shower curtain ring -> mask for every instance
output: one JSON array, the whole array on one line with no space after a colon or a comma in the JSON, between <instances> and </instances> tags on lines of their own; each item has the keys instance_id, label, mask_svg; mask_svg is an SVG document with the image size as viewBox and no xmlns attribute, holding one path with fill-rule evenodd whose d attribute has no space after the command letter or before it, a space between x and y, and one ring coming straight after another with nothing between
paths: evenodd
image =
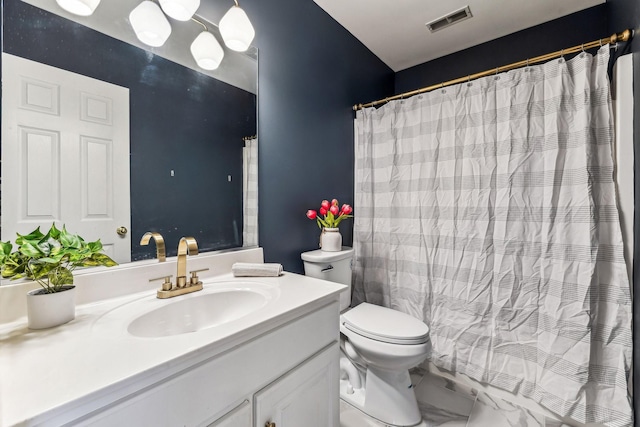
<instances>
[{"instance_id":1,"label":"shower curtain ring","mask_svg":"<svg viewBox=\"0 0 640 427\"><path fill-rule=\"evenodd\" d=\"M584 42L581 46L581 50L584 54L585 49L584 51Z\"/></svg>"},{"instance_id":2,"label":"shower curtain ring","mask_svg":"<svg viewBox=\"0 0 640 427\"><path fill-rule=\"evenodd\" d=\"M602 39L600 39L599 42L600 47L602 47Z\"/></svg>"}]
</instances>

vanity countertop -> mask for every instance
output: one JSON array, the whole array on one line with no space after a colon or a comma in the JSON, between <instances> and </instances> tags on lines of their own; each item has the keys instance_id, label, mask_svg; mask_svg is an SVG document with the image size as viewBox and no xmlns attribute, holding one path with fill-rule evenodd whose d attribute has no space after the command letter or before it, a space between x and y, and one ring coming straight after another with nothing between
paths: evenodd
<instances>
[{"instance_id":1,"label":"vanity countertop","mask_svg":"<svg viewBox=\"0 0 640 427\"><path fill-rule=\"evenodd\" d=\"M280 277L235 278L230 274L209 277L204 282L204 291L166 300L155 299L155 291L147 291L77 306L75 320L55 328L37 331L27 329L25 318L0 325L0 426L45 424L50 417L63 412L74 411L81 413L103 406L139 389L175 374L194 364L208 359L337 299L337 295L347 288L342 285L286 272ZM123 305L144 303L144 312L182 298L215 291L216 284L222 285L231 281L256 282L275 291L277 296L264 307L248 315L219 326L194 332L158 338L141 338L130 335L127 331L131 310L122 310Z\"/></svg>"}]
</instances>

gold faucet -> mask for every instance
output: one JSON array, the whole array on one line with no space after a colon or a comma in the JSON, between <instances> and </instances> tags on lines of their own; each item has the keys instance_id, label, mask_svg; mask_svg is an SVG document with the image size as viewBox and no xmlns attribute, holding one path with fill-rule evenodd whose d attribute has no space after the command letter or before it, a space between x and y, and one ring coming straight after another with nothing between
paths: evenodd
<instances>
[{"instance_id":1,"label":"gold faucet","mask_svg":"<svg viewBox=\"0 0 640 427\"><path fill-rule=\"evenodd\" d=\"M176 288L183 288L187 285L186 271L187 255L198 255L198 247L195 238L191 237L182 237L179 242L178 247L177 262Z\"/></svg>"},{"instance_id":2,"label":"gold faucet","mask_svg":"<svg viewBox=\"0 0 640 427\"><path fill-rule=\"evenodd\" d=\"M161 234L157 232L146 232L142 237L139 244L144 246L148 245L152 237L154 239L156 247L156 255L159 262L165 262L166 258L165 245L164 240Z\"/></svg>"},{"instance_id":3,"label":"gold faucet","mask_svg":"<svg viewBox=\"0 0 640 427\"><path fill-rule=\"evenodd\" d=\"M187 281L186 273L187 255L198 255L198 247L195 238L191 237L182 237L179 242L178 246L177 263L177 274L175 287L171 282L171 276L168 276L150 280L150 281L159 280L164 280L162 288L157 291L157 297L161 299L169 298L201 290L204 288L196 273L208 270L208 268L204 269L191 271L191 278Z\"/></svg>"}]
</instances>

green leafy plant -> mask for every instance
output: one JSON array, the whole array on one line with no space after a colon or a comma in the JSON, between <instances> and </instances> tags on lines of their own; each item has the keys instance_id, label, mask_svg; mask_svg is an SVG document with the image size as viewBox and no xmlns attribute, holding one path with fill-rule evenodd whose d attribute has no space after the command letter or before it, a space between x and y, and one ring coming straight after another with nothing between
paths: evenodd
<instances>
[{"instance_id":1,"label":"green leafy plant","mask_svg":"<svg viewBox=\"0 0 640 427\"><path fill-rule=\"evenodd\" d=\"M37 281L45 293L55 293L66 289L64 285L73 285L73 272L77 267L98 266L105 266L110 267L118 264L103 252L100 240L92 242L85 242L83 238L78 235L67 232L64 226L60 231L54 223L46 234L42 233L39 228L26 235L17 234L16 240L17 250L12 252L13 246L10 242L0 242L0 269L2 278L9 278L13 280L25 278Z\"/></svg>"}]
</instances>

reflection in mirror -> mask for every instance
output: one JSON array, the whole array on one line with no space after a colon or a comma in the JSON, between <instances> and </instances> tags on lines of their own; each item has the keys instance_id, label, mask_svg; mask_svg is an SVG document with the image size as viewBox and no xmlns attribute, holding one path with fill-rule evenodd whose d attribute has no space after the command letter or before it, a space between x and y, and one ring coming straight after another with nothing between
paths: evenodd
<instances>
[{"instance_id":1,"label":"reflection in mirror","mask_svg":"<svg viewBox=\"0 0 640 427\"><path fill-rule=\"evenodd\" d=\"M36 225L48 226L63 209L70 208L87 229L67 226L91 241L100 237L106 245L126 241L132 261L155 257L153 247L139 245L140 237L147 231L160 232L165 238L168 256L175 255L179 238L194 235L202 252L257 244L252 218L257 218L256 188L248 181L257 175L242 164L252 160L244 139L256 135L257 52L253 47L247 55L225 50L225 56L219 68L213 71L198 70L189 51L189 44L202 28L176 25L168 42L162 49L143 50L135 44L135 35L127 21L128 10L123 1L101 3L91 18L100 24L99 32L65 18L62 10L53 13L19 0L3 0L3 30L2 191L5 195L2 205L2 241L14 240L14 231L29 232ZM23 118L24 106L5 107L8 91L5 73L6 56L38 63L79 77L65 84L79 91L68 100L56 99L61 111L74 102L79 105L79 123L70 126L65 118L59 128L48 126L54 114L31 108L29 120ZM17 97L24 90L37 107L55 101L38 97L57 85L36 76L25 82L12 83ZM106 231L98 231L99 220L112 215L111 204L129 191L129 220L107 226ZM69 157L85 160L77 164L56 156L68 151L68 144L76 144ZM126 144L128 138L130 146L124 157L114 158L118 144ZM111 99L122 89L128 93L128 103ZM95 135L91 127L104 131L107 123L113 123L113 131ZM101 15L102 11L108 15L106 4L120 11L117 17ZM57 3L43 0L28 0L32 4L42 3L53 10ZM129 173L130 188L117 180ZM243 215L243 204L253 204L250 215ZM107 84L107 89L94 90L92 84L98 82ZM101 27L111 19L116 24L108 31ZM72 191L64 179L80 182ZM9 203L6 191L10 186L16 189ZM62 197L65 190L74 197L71 202ZM27 192L28 185L40 190L38 194ZM54 74L45 68L44 75L48 78ZM87 18L75 17L88 26ZM118 127L123 121L128 128L123 130ZM214 32L216 27L206 24Z\"/></svg>"}]
</instances>

